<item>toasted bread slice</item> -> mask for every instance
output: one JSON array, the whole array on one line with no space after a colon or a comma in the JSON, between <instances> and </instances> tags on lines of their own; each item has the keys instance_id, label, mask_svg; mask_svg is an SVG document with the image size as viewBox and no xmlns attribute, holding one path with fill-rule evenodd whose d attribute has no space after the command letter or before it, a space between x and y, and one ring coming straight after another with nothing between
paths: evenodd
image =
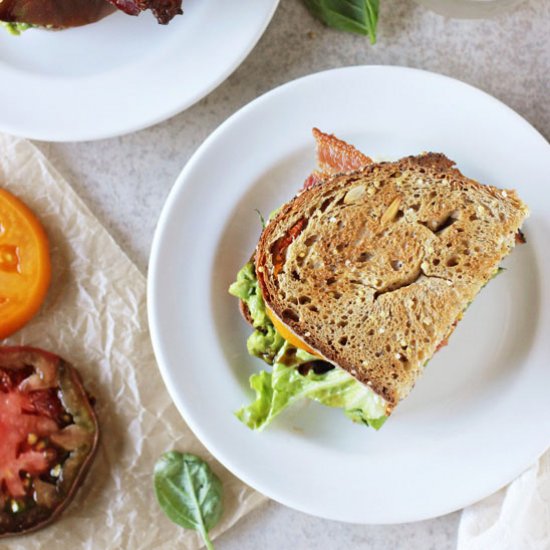
<instances>
[{"instance_id":1,"label":"toasted bread slice","mask_svg":"<svg viewBox=\"0 0 550 550\"><path fill-rule=\"evenodd\" d=\"M334 175L360 169L373 162L370 158L365 155L352 145L338 138L332 134L327 134L316 128L312 128L312 132L315 142L316 148L317 168L306 179L302 189L307 189L316 185L320 185ZM253 325L252 318L245 302L241 300L239 307L243 318L251 325Z\"/></svg>"},{"instance_id":2,"label":"toasted bread slice","mask_svg":"<svg viewBox=\"0 0 550 550\"><path fill-rule=\"evenodd\" d=\"M321 357L344 369L386 399L390 409L409 393L426 363L450 333L470 302L495 273L501 261L514 247L517 232L529 211L514 192L480 184L462 175L444 155L430 153L393 162L372 164L356 172L336 176L322 184L305 190L285 205L263 231L255 255L256 273L266 305L285 325Z\"/></svg>"}]
</instances>

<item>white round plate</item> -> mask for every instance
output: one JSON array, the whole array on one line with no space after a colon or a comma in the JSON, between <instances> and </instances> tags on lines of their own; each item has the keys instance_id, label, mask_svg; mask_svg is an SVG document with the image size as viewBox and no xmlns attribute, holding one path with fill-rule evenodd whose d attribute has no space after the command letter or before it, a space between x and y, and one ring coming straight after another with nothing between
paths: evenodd
<instances>
[{"instance_id":1,"label":"white round plate","mask_svg":"<svg viewBox=\"0 0 550 550\"><path fill-rule=\"evenodd\" d=\"M496 491L529 467L550 444L550 367L550 303L548 242L550 238L550 146L526 121L496 99L461 82L435 74L399 67L353 67L315 74L284 85L250 103L220 126L204 143L184 169L169 196L158 225L151 256L148 289L150 327L156 356L171 396L192 430L221 463L253 488L286 505L322 517L358 523L393 523L420 520L457 510ZM252 433L231 414L254 396L248 386L248 375L267 366L247 355L245 341L250 329L240 317L236 299L227 294L227 288L251 254L261 230L255 208L266 214L293 196L314 165L313 125L333 133L376 158L393 159L426 151L444 151L465 174L489 184L516 188L533 212L525 226L527 244L516 248L505 264L507 271L488 285L469 309L447 346L435 356L412 392L379 432L352 423L340 412L308 401L283 415L263 433Z\"/></svg>"},{"instance_id":2,"label":"white round plate","mask_svg":"<svg viewBox=\"0 0 550 550\"><path fill-rule=\"evenodd\" d=\"M184 14L173 19L168 26L159 25L149 12L135 18L118 12L92 25L57 32L32 29L15 38L0 28L0 131L28 138L52 141L76 141L106 138L135 131L162 121L189 107L206 95L227 78L245 58L262 35L278 4L278 0L241 0L237 5L227 0L183 0Z\"/></svg>"}]
</instances>

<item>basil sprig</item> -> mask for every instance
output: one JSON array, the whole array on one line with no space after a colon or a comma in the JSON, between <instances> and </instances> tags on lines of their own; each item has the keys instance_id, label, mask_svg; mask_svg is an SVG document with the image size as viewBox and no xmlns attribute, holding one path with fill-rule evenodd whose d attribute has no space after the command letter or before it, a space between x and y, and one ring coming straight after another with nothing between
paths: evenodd
<instances>
[{"instance_id":1,"label":"basil sprig","mask_svg":"<svg viewBox=\"0 0 550 550\"><path fill-rule=\"evenodd\" d=\"M356 33L364 35L368 35L372 44L376 43L376 33L379 11L379 0L303 0L312 14L324 23L329 26L339 30Z\"/></svg>"},{"instance_id":2,"label":"basil sprig","mask_svg":"<svg viewBox=\"0 0 550 550\"><path fill-rule=\"evenodd\" d=\"M185 528L195 530L201 534L208 549L213 550L213 546L208 534L211 529L217 524L222 514L222 485L219 479L212 471L206 462L194 455L173 451L163 454L156 464L154 470L154 486L158 502L166 515L175 523Z\"/></svg>"}]
</instances>

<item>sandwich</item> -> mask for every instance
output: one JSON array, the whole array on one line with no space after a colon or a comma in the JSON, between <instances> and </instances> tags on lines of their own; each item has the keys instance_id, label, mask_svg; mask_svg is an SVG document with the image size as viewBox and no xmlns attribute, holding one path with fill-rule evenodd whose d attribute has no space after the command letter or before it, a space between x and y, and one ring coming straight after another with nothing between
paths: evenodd
<instances>
[{"instance_id":1,"label":"sandwich","mask_svg":"<svg viewBox=\"0 0 550 550\"><path fill-rule=\"evenodd\" d=\"M253 256L238 274L228 292L239 298L241 311L254 330L247 343L249 353L264 360L271 368L252 375L249 382L256 395L254 402L235 413L249 428L262 430L292 404L306 397L328 406L341 408L352 421L379 429L402 399L407 396L433 355L444 346L471 302L484 286L499 272L502 259L524 238L520 228L529 211L514 191L483 185L463 175L447 157L438 153L426 153L390 162L377 163L347 143L314 128L317 150L318 168L306 180L302 191L268 217Z\"/></svg>"},{"instance_id":2,"label":"sandwich","mask_svg":"<svg viewBox=\"0 0 550 550\"><path fill-rule=\"evenodd\" d=\"M62 29L86 25L100 20L118 9L130 15L139 15L142 11L151 10L160 24L166 24L175 16L182 13L182 0L2 0L0 4L0 23L12 34L18 34L32 27L39 27L51 29Z\"/></svg>"}]
</instances>

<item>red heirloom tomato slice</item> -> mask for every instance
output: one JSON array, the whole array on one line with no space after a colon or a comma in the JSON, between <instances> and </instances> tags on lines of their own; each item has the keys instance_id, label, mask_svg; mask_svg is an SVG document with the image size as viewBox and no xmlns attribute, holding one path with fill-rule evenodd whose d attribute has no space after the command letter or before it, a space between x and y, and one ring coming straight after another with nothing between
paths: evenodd
<instances>
[{"instance_id":1,"label":"red heirloom tomato slice","mask_svg":"<svg viewBox=\"0 0 550 550\"><path fill-rule=\"evenodd\" d=\"M97 446L99 433L97 419L90 400L74 367L55 355L39 349L27 347L0 347L0 538L32 531L43 527L56 518L67 505L82 481L93 459Z\"/></svg>"}]
</instances>

